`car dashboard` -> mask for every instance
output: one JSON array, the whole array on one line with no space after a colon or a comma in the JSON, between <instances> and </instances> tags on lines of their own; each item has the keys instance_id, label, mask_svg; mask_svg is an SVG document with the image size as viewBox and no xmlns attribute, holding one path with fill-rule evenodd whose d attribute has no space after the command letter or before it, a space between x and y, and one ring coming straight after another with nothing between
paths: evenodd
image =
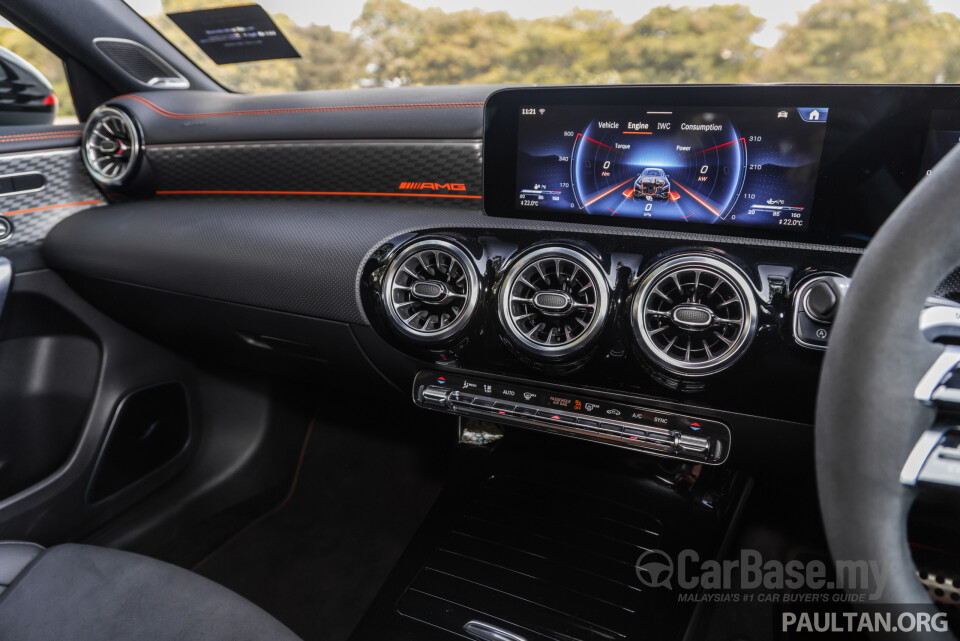
<instances>
[{"instance_id":1,"label":"car dashboard","mask_svg":"<svg viewBox=\"0 0 960 641\"><path fill-rule=\"evenodd\" d=\"M359 604L353 641L388 638L449 639L520 630L522 638L682 638L700 605L691 600L666 603L643 580L638 554L657 547L670 556L692 549L704 559L720 558L758 532L773 532L771 548L822 536L812 471L816 391L838 313L865 248L886 219L960 139L960 89L947 86L697 86L624 87L420 87L266 95L160 88L119 95L94 109L84 126L0 142L0 193L8 189L11 212L0 218L0 252L14 273L0 338L17 358L0 359L14 388L9 412L31 417L29 431L12 432L3 449L43 452L11 461L0 478L0 533L11 539L28 530L40 543L87 535L102 545L136 549L192 567L215 554L228 575L245 564L230 561L230 541L285 513L296 541L271 546L298 577L319 548L302 523L333 528L358 550L398 522L397 546ZM916 537L919 569L937 577L956 538L953 528L927 525ZM940 307L960 304L960 278L955 271L928 299ZM365 521L354 527L328 515L352 505ZM39 399L29 388L37 379L57 394ZM317 509L319 491L335 512Z\"/></svg>"},{"instance_id":2,"label":"car dashboard","mask_svg":"<svg viewBox=\"0 0 960 641\"><path fill-rule=\"evenodd\" d=\"M112 204L69 217L47 237L43 255L86 297L148 335L260 367L293 374L332 366L349 378L361 360L420 407L709 465L758 456L786 435L808 440L820 365L834 314L862 249L884 219L957 140L959 92L951 87L656 86L584 88L440 88L273 97L157 92L119 96L93 113L82 138L83 161ZM937 295L956 297L948 283ZM134 296L141 305L117 304Z\"/></svg>"}]
</instances>

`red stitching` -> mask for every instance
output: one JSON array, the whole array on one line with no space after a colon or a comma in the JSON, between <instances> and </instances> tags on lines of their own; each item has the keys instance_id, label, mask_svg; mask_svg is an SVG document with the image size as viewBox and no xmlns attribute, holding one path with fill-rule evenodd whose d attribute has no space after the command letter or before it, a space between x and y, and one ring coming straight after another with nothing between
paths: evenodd
<instances>
[{"instance_id":1,"label":"red stitching","mask_svg":"<svg viewBox=\"0 0 960 641\"><path fill-rule=\"evenodd\" d=\"M184 119L211 117L243 116L254 115L281 114L312 113L347 111L401 110L416 109L465 108L483 107L483 102L463 102L408 104L378 105L339 106L331 107L305 107L240 111L211 112L188 114L173 112L159 106L149 100L136 95L128 94L116 97L118 99L125 98L137 101L145 105L161 115L171 118Z\"/></svg>"},{"instance_id":2,"label":"red stitching","mask_svg":"<svg viewBox=\"0 0 960 641\"><path fill-rule=\"evenodd\" d=\"M47 136L31 136L24 138L0 138L0 142L16 142L20 140L45 140L48 138L76 138L78 134L72 134L68 136L55 135Z\"/></svg>"},{"instance_id":3,"label":"red stitching","mask_svg":"<svg viewBox=\"0 0 960 641\"><path fill-rule=\"evenodd\" d=\"M0 138L19 137L32 137L56 135L76 135L82 132L79 130L71 131L54 131L40 132L16 134L8 134L0 135Z\"/></svg>"},{"instance_id":4,"label":"red stitching","mask_svg":"<svg viewBox=\"0 0 960 641\"><path fill-rule=\"evenodd\" d=\"M17 134L4 135L0 136L0 142L18 141L25 140L37 140L51 138L74 137L80 135L80 131L55 133Z\"/></svg>"},{"instance_id":5,"label":"red stitching","mask_svg":"<svg viewBox=\"0 0 960 641\"><path fill-rule=\"evenodd\" d=\"M270 190L158 190L155 195L284 195L307 196L345 196L400 197L446 198L469 199L482 199L481 195L445 194L434 194L391 192L359 192L337 191L292 191Z\"/></svg>"},{"instance_id":6,"label":"red stitching","mask_svg":"<svg viewBox=\"0 0 960 641\"><path fill-rule=\"evenodd\" d=\"M56 134L79 133L82 131L80 130L48 130L50 131L30 132L16 133L6 134L0 135L0 137L21 136L30 136L47 135Z\"/></svg>"}]
</instances>

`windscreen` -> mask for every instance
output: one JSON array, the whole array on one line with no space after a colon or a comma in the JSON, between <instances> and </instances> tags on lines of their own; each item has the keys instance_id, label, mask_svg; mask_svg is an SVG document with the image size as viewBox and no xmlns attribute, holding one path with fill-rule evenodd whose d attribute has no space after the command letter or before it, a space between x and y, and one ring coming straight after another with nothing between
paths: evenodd
<instances>
[{"instance_id":1,"label":"windscreen","mask_svg":"<svg viewBox=\"0 0 960 641\"><path fill-rule=\"evenodd\" d=\"M867 83L952 83L960 80L960 3L950 0L801 0L792 2L700 0L665 2L613 0L598 4L569 0L518 2L507 0L384 0L321 2L310 0L265 0L258 5L219 0L126 0L143 17L215 79L232 90L255 93L345 88L507 83L576 84L750 83L757 82Z\"/></svg>"}]
</instances>

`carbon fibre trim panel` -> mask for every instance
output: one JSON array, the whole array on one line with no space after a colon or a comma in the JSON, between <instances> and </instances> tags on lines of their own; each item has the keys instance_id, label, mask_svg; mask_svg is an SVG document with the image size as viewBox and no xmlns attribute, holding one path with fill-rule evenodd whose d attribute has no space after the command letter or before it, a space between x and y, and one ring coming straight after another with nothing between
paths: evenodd
<instances>
[{"instance_id":1,"label":"carbon fibre trim panel","mask_svg":"<svg viewBox=\"0 0 960 641\"><path fill-rule=\"evenodd\" d=\"M401 194L398 198L419 194L457 197L468 196L479 197L482 183L481 147L480 141L380 141L350 142L323 141L325 142L204 144L148 146L146 156L155 175L157 192L184 191L257 191L294 192L298 194L331 197L356 200L362 194ZM414 182L419 184L413 189L400 187Z\"/></svg>"},{"instance_id":2,"label":"carbon fibre trim panel","mask_svg":"<svg viewBox=\"0 0 960 641\"><path fill-rule=\"evenodd\" d=\"M78 148L11 155L0 155L0 175L34 172L44 174L46 185L41 191L0 196L0 215L5 215L14 228L11 236L0 244L0 255L11 249L36 245L42 242L49 232L58 222L88 207L100 204L102 196L90 179L82 163Z\"/></svg>"},{"instance_id":3,"label":"carbon fibre trim panel","mask_svg":"<svg viewBox=\"0 0 960 641\"><path fill-rule=\"evenodd\" d=\"M97 208L67 219L51 233L43 250L49 264L63 271L325 319L369 325L361 304L359 284L365 262L385 243L405 233L426 230L494 228L543 231L544 236L595 234L671 239L720 245L749 245L854 254L861 252L855 249L712 235L486 217L480 210L370 200L366 203L293 201L279 201L275 198L226 198L216 199L168 200L162 199Z\"/></svg>"}]
</instances>

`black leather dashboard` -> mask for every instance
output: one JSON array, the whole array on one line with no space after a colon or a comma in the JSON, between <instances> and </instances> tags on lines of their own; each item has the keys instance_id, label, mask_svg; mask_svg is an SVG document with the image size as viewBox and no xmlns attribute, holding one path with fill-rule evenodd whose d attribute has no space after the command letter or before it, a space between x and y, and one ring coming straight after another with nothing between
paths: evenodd
<instances>
[{"instance_id":1,"label":"black leather dashboard","mask_svg":"<svg viewBox=\"0 0 960 641\"><path fill-rule=\"evenodd\" d=\"M481 187L495 169L483 155L484 102L492 87L445 87L251 96L206 92L153 92L115 97L110 104L133 117L144 146L132 181L102 187L110 205L75 214L52 229L43 248L44 259L103 310L158 340L241 362L283 350L325 368L365 356L399 389L407 389L417 368L454 365L465 370L612 393L642 395L652 407L701 407L700 417L725 421L734 432L751 423L747 416L809 424L821 356L829 335L829 322L799 327L804 288L817 278L850 276L868 236L829 245L842 235L763 236L745 228L647 225L612 217L563 218L487 215ZM538 252L573 257L564 274L558 261L553 276L581 279L591 264L604 274L582 287L609 293L598 305L602 319L581 346L558 358L523 347L505 324L504 315L537 316L537 310L505 311L502 292L511 292L510 273ZM413 290L413 282L394 288L389 276L410 248L424 242L459 252L461 268L474 275L473 298L460 329L441 339L406 331L388 314L393 307L419 304L401 301L396 291ZM708 298L718 291L729 292L706 308L694 298L671 309L643 311L652 318L680 310L746 328L741 334L665 339L663 349L690 360L698 349L719 366L704 372L668 368L645 352L635 322L654 273L666 262L700 260L675 281L681 298L700 287ZM862 140L860 129L838 126L830 157L833 167L858 170L843 153ZM446 291L426 261L441 259L429 249L420 258L422 292ZM915 181L915 172L900 171L885 193L889 201ZM538 339L544 344L571 339L571 329L562 325ZM883 218L886 210L866 205L849 209L852 216ZM735 302L746 310L741 317L726 317L725 308ZM567 300L551 284L536 296ZM399 323L433 322L428 315L401 317ZM698 276L705 264L716 280L705 286ZM914 95L904 88L895 105ZM522 332L537 334L536 323ZM823 180L836 180L831 168Z\"/></svg>"},{"instance_id":2,"label":"black leather dashboard","mask_svg":"<svg viewBox=\"0 0 960 641\"><path fill-rule=\"evenodd\" d=\"M49 236L44 250L47 261L54 268L83 275L337 321L369 324L359 300L359 281L365 260L388 239L426 229L487 228L542 230L546 236L597 234L667 239L677 242L765 246L811 251L826 261L833 252L857 256L860 250L780 241L758 241L741 237L622 228L597 225L494 219L475 209L373 202L357 203L223 197L215 200L199 199L156 200L123 204L83 212L61 223Z\"/></svg>"},{"instance_id":3,"label":"black leather dashboard","mask_svg":"<svg viewBox=\"0 0 960 641\"><path fill-rule=\"evenodd\" d=\"M129 110L142 124L147 144L266 140L387 139L442 139L479 138L482 132L482 107L487 95L497 88L493 86L439 87L355 91L345 90L276 95L246 95L221 92L187 91L150 92L120 96L111 102Z\"/></svg>"}]
</instances>

